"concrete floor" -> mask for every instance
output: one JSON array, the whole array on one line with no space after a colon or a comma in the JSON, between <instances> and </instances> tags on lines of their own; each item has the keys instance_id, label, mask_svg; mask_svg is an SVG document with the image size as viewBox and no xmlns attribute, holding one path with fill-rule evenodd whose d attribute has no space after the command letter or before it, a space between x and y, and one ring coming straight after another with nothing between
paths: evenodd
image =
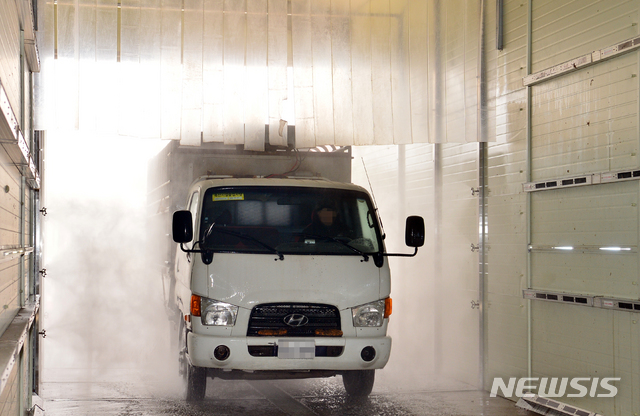
<instances>
[{"instance_id":1,"label":"concrete floor","mask_svg":"<svg viewBox=\"0 0 640 416\"><path fill-rule=\"evenodd\" d=\"M405 389L395 390L377 382L370 397L358 400L351 399L345 395L340 376L324 379L267 381L238 381L208 380L206 399L199 403L187 403L178 397L179 385L174 381L150 379L141 375L121 377L95 377L91 380L75 381L83 379L68 373L64 376L52 377L43 383L40 394L44 402L44 408L46 416L155 415L259 415L263 416L302 415L369 415L500 416L533 416L533 413L517 408L514 402L500 398L490 398L488 393L449 383L431 388L423 386L416 390Z\"/></svg>"}]
</instances>

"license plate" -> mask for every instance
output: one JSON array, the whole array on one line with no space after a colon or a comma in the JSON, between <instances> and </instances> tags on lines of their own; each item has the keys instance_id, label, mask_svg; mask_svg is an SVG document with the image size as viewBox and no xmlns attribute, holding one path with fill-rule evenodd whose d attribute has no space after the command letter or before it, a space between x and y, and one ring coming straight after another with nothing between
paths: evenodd
<instances>
[{"instance_id":1,"label":"license plate","mask_svg":"<svg viewBox=\"0 0 640 416\"><path fill-rule=\"evenodd\" d=\"M278 358L285 359L313 359L315 356L315 342L312 340L298 340L294 341L284 340L278 340Z\"/></svg>"}]
</instances>

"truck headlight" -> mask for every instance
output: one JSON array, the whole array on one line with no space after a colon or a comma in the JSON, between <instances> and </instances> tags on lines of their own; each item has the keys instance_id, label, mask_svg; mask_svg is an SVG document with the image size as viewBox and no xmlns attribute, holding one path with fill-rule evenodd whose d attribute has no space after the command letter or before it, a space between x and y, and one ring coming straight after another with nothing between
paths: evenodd
<instances>
[{"instance_id":1,"label":"truck headlight","mask_svg":"<svg viewBox=\"0 0 640 416\"><path fill-rule=\"evenodd\" d=\"M202 297L201 300L201 321L203 325L226 326L233 326L235 323L238 311L238 306L233 305L215 300Z\"/></svg>"},{"instance_id":2,"label":"truck headlight","mask_svg":"<svg viewBox=\"0 0 640 416\"><path fill-rule=\"evenodd\" d=\"M354 327L378 327L382 326L385 315L385 300L380 300L352 308L353 323Z\"/></svg>"}]
</instances>

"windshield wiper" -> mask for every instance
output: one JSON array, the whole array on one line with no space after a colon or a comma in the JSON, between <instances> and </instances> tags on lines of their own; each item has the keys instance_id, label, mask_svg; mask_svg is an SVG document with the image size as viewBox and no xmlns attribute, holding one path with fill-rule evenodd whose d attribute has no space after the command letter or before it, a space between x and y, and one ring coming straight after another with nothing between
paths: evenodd
<instances>
[{"instance_id":1,"label":"windshield wiper","mask_svg":"<svg viewBox=\"0 0 640 416\"><path fill-rule=\"evenodd\" d=\"M245 239L253 242L267 249L272 253L277 255L279 260L284 260L284 255L276 249L269 245L250 235L242 233L235 231L228 230L219 227L215 227L215 223L212 223L207 229L203 238L203 244L206 244L206 240L212 233L214 231L224 234L230 235Z\"/></svg>"},{"instance_id":2,"label":"windshield wiper","mask_svg":"<svg viewBox=\"0 0 640 416\"><path fill-rule=\"evenodd\" d=\"M369 260L369 256L365 253L350 245L346 242L334 237L317 235L311 234L303 234L303 237L307 238L308 237L310 238L324 240L338 243L349 249L355 253L359 255L363 256L365 262Z\"/></svg>"}]
</instances>

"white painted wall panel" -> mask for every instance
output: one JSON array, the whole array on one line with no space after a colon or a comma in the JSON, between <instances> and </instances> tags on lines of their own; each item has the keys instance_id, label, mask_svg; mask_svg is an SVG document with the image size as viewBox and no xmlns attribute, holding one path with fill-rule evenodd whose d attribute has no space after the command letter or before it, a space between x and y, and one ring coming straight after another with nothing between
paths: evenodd
<instances>
[{"instance_id":1,"label":"white painted wall panel","mask_svg":"<svg viewBox=\"0 0 640 416\"><path fill-rule=\"evenodd\" d=\"M20 88L20 31L17 8L14 0L0 0L0 80L7 94L9 101L18 120L20 120L21 111Z\"/></svg>"},{"instance_id":2,"label":"white painted wall panel","mask_svg":"<svg viewBox=\"0 0 640 416\"><path fill-rule=\"evenodd\" d=\"M495 63L496 82L491 91L495 91L495 99L489 103L495 107L495 128L489 131L489 140L496 140L488 144L487 216L488 222L488 248L486 259L488 272L485 278L485 303L484 307L485 367L484 383L487 390L491 387L494 377L521 377L527 375L527 317L526 302L522 297L521 290L526 288L527 236L526 196L522 191L522 183L526 181L527 157L526 127L527 123L527 94L522 85L522 78L526 73L527 51L527 3L519 1L504 1L504 50L498 51ZM495 49L495 38L489 38L488 50Z\"/></svg>"},{"instance_id":3,"label":"white painted wall panel","mask_svg":"<svg viewBox=\"0 0 640 416\"><path fill-rule=\"evenodd\" d=\"M622 415L638 413L638 409L640 409L640 395L637 394L640 387L640 329L638 323L637 315L621 312L613 312L613 334L615 341L613 348L615 358L617 363L616 370L617 375L622 379L619 385L620 391L620 400L616 404ZM622 380L626 380L623 384Z\"/></svg>"},{"instance_id":4,"label":"white painted wall panel","mask_svg":"<svg viewBox=\"0 0 640 416\"><path fill-rule=\"evenodd\" d=\"M426 228L426 242L416 258L409 259L389 258L392 274L391 294L394 310L389 327L389 332L393 339L393 349L389 363L379 378L389 381L396 378L398 383L405 383L408 379L420 384L434 375L436 363L434 329L439 318L434 309L433 249L433 197L433 162L432 145L412 145L403 147L406 159L402 157L401 146L353 147L352 181L370 190L369 179L374 193L387 237L385 243L388 252L409 252L403 241L404 218L408 215L424 215ZM367 179L362 160L368 173Z\"/></svg>"},{"instance_id":5,"label":"white painted wall panel","mask_svg":"<svg viewBox=\"0 0 640 416\"><path fill-rule=\"evenodd\" d=\"M471 309L471 301L478 300L478 252L471 252L470 245L478 243L477 200L471 193L471 188L477 187L477 160L478 144L442 145L442 178L441 239L437 252L435 228L436 216L435 208L436 186L434 172L434 147L430 145L409 145L394 147L376 147L354 148L354 182L369 187L363 171L361 158L364 157L388 237L386 243L388 252L408 252L403 240L404 219L409 215L420 215L424 217L427 229L427 241L415 259L390 259L393 274L392 293L395 314L401 322L390 326L395 348L389 367L390 373L400 368L407 377L424 377L440 372L447 378L473 386L477 386L478 350L478 309ZM436 268L435 262L438 250L442 255L440 276Z\"/></svg>"},{"instance_id":6,"label":"white painted wall panel","mask_svg":"<svg viewBox=\"0 0 640 416\"><path fill-rule=\"evenodd\" d=\"M533 87L532 96L532 181L595 172L603 172L638 167L638 52L633 52Z\"/></svg>"},{"instance_id":7,"label":"white painted wall panel","mask_svg":"<svg viewBox=\"0 0 640 416\"><path fill-rule=\"evenodd\" d=\"M0 249L20 247L20 175L16 168L3 162L0 167ZM0 305L7 305L7 307L0 310L0 334L4 329L3 324L8 324L21 305L18 294L20 277L19 270L20 258L14 258L0 263L0 297L4 298L0 301ZM25 197L25 203L29 203L29 199ZM27 223L25 230L29 229Z\"/></svg>"},{"instance_id":8,"label":"white painted wall panel","mask_svg":"<svg viewBox=\"0 0 640 416\"><path fill-rule=\"evenodd\" d=\"M442 340L442 347L446 352L443 357L443 366L453 373L455 378L475 386L478 378L477 371L479 364L477 351L479 336L479 310L471 308L471 302L479 300L478 285L478 253L471 250L471 244L478 245L478 198L470 191L478 186L478 143L464 145L454 145L448 144L442 146L442 222L441 235L442 273L438 284L441 295L440 308L445 315L442 319L444 326L441 334Z\"/></svg>"},{"instance_id":9,"label":"white painted wall panel","mask_svg":"<svg viewBox=\"0 0 640 416\"><path fill-rule=\"evenodd\" d=\"M625 247L636 247L638 243L638 207L638 181L614 183L538 192L532 195L532 245L574 246L595 245Z\"/></svg>"},{"instance_id":10,"label":"white painted wall panel","mask_svg":"<svg viewBox=\"0 0 640 416\"><path fill-rule=\"evenodd\" d=\"M639 182L606 184L531 193L531 288L633 299L638 299L638 215ZM531 88L531 181L553 179L581 174L638 168L639 134L638 124L639 90L637 82L639 53L634 51L536 85ZM532 348L531 366L534 377L622 377L616 399L561 397L561 401L606 415L627 415L640 413L638 398L638 314L531 300ZM621 1L533 1L533 52L532 71L538 71L638 35L639 2ZM602 246L627 247L629 252L607 253L597 249ZM542 250L554 246L583 246L570 251Z\"/></svg>"},{"instance_id":11,"label":"white painted wall panel","mask_svg":"<svg viewBox=\"0 0 640 416\"><path fill-rule=\"evenodd\" d=\"M18 296L19 290L19 272L18 259L13 259L0 264L0 305L2 305L2 310L0 313L0 334L2 334L9 325L20 307L20 300Z\"/></svg>"},{"instance_id":12,"label":"white painted wall panel","mask_svg":"<svg viewBox=\"0 0 640 416\"><path fill-rule=\"evenodd\" d=\"M26 71L23 75L23 80L26 92L24 98L24 105L22 110L24 121L21 126L21 129L27 143L32 143L32 119L33 115L32 110L33 106L31 90L32 86L31 79L32 77L30 72ZM26 61L25 64L26 67Z\"/></svg>"},{"instance_id":13,"label":"white painted wall panel","mask_svg":"<svg viewBox=\"0 0 640 416\"><path fill-rule=\"evenodd\" d=\"M435 225L437 218L435 208L436 182L433 145L410 145L391 147L354 147L353 181L369 188L360 159L364 157L387 235L386 245L389 252L409 252L403 241L404 222L407 215L422 215L426 224L426 242L415 259L389 258L392 269L392 296L394 300L394 312L390 332L394 340L394 353L383 377L387 380L395 374L422 384L434 374L441 374L439 383L444 384L451 380L477 387L478 349L478 310L471 309L471 300L478 300L478 253L470 251L470 244L478 244L477 198L471 195L471 188L477 186L477 158L478 144L464 145L441 145L442 187L441 235L440 246L436 247ZM435 265L438 250L442 256L440 276Z\"/></svg>"},{"instance_id":14,"label":"white painted wall panel","mask_svg":"<svg viewBox=\"0 0 640 416\"><path fill-rule=\"evenodd\" d=\"M20 243L20 178L18 170L6 161L6 156L0 155L0 192L0 249L13 248L18 247ZM19 258L14 258L0 263L0 306L6 305L6 307L0 307L0 335L4 331L20 307L19 290Z\"/></svg>"},{"instance_id":15,"label":"white painted wall panel","mask_svg":"<svg viewBox=\"0 0 640 416\"><path fill-rule=\"evenodd\" d=\"M487 318L485 328L486 337L485 346L485 385L489 389L494 377L519 377L526 376L527 348L526 342L527 334L525 301L521 297L496 293L495 288L501 283L493 280L493 284L489 287L485 300L485 313Z\"/></svg>"},{"instance_id":16,"label":"white painted wall panel","mask_svg":"<svg viewBox=\"0 0 640 416\"><path fill-rule=\"evenodd\" d=\"M504 35L503 37L504 47L503 51L498 51L496 68L498 80L497 85L497 94L498 96L522 89L522 78L526 73L527 25L527 3L520 1L505 1L503 15ZM489 51L495 49L495 38L488 37L489 44L487 47Z\"/></svg>"},{"instance_id":17,"label":"white painted wall panel","mask_svg":"<svg viewBox=\"0 0 640 416\"><path fill-rule=\"evenodd\" d=\"M490 102L495 109L495 128L490 130L491 136L495 130L495 137L490 137L490 140L511 141L514 135L522 135L526 124L526 98L525 91L522 87L522 77L526 75L527 21L527 10L526 3L511 1L505 1L503 18L504 32L504 50L496 52L496 62L487 66L496 74L496 83L487 90L495 100ZM495 37L487 36L487 51L495 50Z\"/></svg>"},{"instance_id":18,"label":"white painted wall panel","mask_svg":"<svg viewBox=\"0 0 640 416\"><path fill-rule=\"evenodd\" d=\"M532 269L534 273L533 286L537 289L602 296L611 296L626 299L638 299L638 271L636 255L609 254L559 253L537 253L532 255Z\"/></svg>"},{"instance_id":19,"label":"white painted wall panel","mask_svg":"<svg viewBox=\"0 0 640 416\"><path fill-rule=\"evenodd\" d=\"M620 381L613 383L619 390L615 398L576 398L564 397L562 401L605 415L632 415L638 412L638 387L639 351L638 342L640 335L636 314L552 303L532 303L533 319L533 377L621 377ZM598 394L606 392L599 389Z\"/></svg>"},{"instance_id":20,"label":"white painted wall panel","mask_svg":"<svg viewBox=\"0 0 640 416\"><path fill-rule=\"evenodd\" d=\"M20 187L20 177L17 171L13 166L3 163L0 167L0 249L16 247L19 243L19 227ZM8 192L4 191L8 188Z\"/></svg>"},{"instance_id":21,"label":"white painted wall panel","mask_svg":"<svg viewBox=\"0 0 640 416\"><path fill-rule=\"evenodd\" d=\"M31 94L30 73L20 73L20 30L16 2L12 0L0 0L0 81L7 94L13 112L28 143L31 141ZM21 200L30 205L29 197L21 198L21 176L19 171L9 160L4 150L0 150L0 250L20 247L21 243L20 233L21 229L20 214L23 209ZM2 335L23 304L22 294L29 293L27 285L30 268L29 265L30 257L2 256L0 263L0 335ZM25 386L31 378L26 375L30 370L27 359L29 354L21 354L13 368L0 395L0 415L19 415L21 407L26 408L26 393L31 391ZM23 230L30 230L30 224L25 221ZM23 84L26 92L22 96L21 84ZM14 139L9 137L0 137L0 139ZM23 371L22 375L18 374L20 367ZM24 347L31 348L27 342Z\"/></svg>"},{"instance_id":22,"label":"white painted wall panel","mask_svg":"<svg viewBox=\"0 0 640 416\"><path fill-rule=\"evenodd\" d=\"M539 71L606 47L638 35L638 3L634 0L613 1L607 0L592 1L574 0L533 0L533 7L532 72Z\"/></svg>"},{"instance_id":23,"label":"white painted wall panel","mask_svg":"<svg viewBox=\"0 0 640 416\"><path fill-rule=\"evenodd\" d=\"M8 416L20 416L19 386L18 381L18 365L15 364L9 375L7 381L7 386L0 396L0 414Z\"/></svg>"},{"instance_id":24,"label":"white painted wall panel","mask_svg":"<svg viewBox=\"0 0 640 416\"><path fill-rule=\"evenodd\" d=\"M638 286L638 181L540 192L532 194L532 245L568 246L623 247L631 251L614 252L599 250L555 250L551 252L533 252L532 257L533 287L542 289L635 299L640 297Z\"/></svg>"}]
</instances>

